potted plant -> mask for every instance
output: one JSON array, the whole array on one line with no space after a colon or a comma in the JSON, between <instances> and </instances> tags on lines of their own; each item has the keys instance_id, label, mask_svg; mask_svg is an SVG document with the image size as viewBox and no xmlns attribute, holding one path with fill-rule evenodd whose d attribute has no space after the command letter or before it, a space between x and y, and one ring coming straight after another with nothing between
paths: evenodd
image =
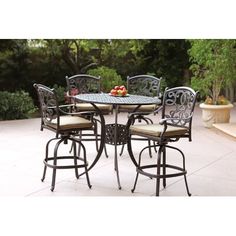
<instances>
[{"instance_id":1,"label":"potted plant","mask_svg":"<svg viewBox=\"0 0 236 236\"><path fill-rule=\"evenodd\" d=\"M190 60L192 64L190 68L194 76L191 79L191 84L194 89L199 90L202 98L205 98L205 102L201 103L200 107L202 110L202 115L204 126L210 128L215 123L228 123L230 119L230 111L233 106L222 94L224 88L231 85L232 81L236 78L236 40L232 40L228 39L227 40L213 39L202 39L198 40L190 40L191 47L189 50Z\"/></svg>"}]
</instances>

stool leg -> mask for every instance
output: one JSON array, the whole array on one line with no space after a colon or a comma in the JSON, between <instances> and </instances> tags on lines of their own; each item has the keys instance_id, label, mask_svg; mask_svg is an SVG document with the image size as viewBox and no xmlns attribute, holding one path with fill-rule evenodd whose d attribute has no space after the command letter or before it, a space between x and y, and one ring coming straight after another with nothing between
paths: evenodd
<instances>
[{"instance_id":1,"label":"stool leg","mask_svg":"<svg viewBox=\"0 0 236 236\"><path fill-rule=\"evenodd\" d=\"M108 152L107 154L106 144L104 144L104 150L106 158L108 158Z\"/></svg>"},{"instance_id":2,"label":"stool leg","mask_svg":"<svg viewBox=\"0 0 236 236\"><path fill-rule=\"evenodd\" d=\"M76 143L72 142L70 151L68 152L71 153L73 149L73 145Z\"/></svg>"},{"instance_id":3,"label":"stool leg","mask_svg":"<svg viewBox=\"0 0 236 236\"><path fill-rule=\"evenodd\" d=\"M139 159L137 164L136 171L136 173L137 171L136 176L133 188L131 190L132 194L133 193L136 187L137 182L139 174L138 169L140 168L141 164L141 157L142 153L145 148L144 149L143 148L139 154Z\"/></svg>"},{"instance_id":4,"label":"stool leg","mask_svg":"<svg viewBox=\"0 0 236 236\"><path fill-rule=\"evenodd\" d=\"M51 140L49 140L46 145L46 151L45 158L45 162L49 161L48 160L48 148L50 141ZM47 167L45 163L44 168L43 175L41 179L42 183L44 181L46 174Z\"/></svg>"},{"instance_id":5,"label":"stool leg","mask_svg":"<svg viewBox=\"0 0 236 236\"><path fill-rule=\"evenodd\" d=\"M185 171L184 178L187 192L188 196L191 196L191 194L189 190L186 176L187 171L186 173L185 162L185 156L183 152L179 149L175 147L167 145L166 146L166 147L176 150L180 153L183 159L183 170Z\"/></svg>"},{"instance_id":6,"label":"stool leg","mask_svg":"<svg viewBox=\"0 0 236 236\"><path fill-rule=\"evenodd\" d=\"M52 179L51 187L51 191L54 191L55 186L56 174L56 169L54 166L53 170ZM53 166L54 165L58 164L57 163L57 157L54 156Z\"/></svg>"},{"instance_id":7,"label":"stool leg","mask_svg":"<svg viewBox=\"0 0 236 236\"><path fill-rule=\"evenodd\" d=\"M54 165L53 169L52 180L51 187L51 191L54 191L55 186L56 174L57 157L57 155L58 149L60 144L65 141L65 138L63 138L59 140L56 144L54 150L54 156L53 165Z\"/></svg>"},{"instance_id":8,"label":"stool leg","mask_svg":"<svg viewBox=\"0 0 236 236\"><path fill-rule=\"evenodd\" d=\"M186 175L184 175L185 183L188 196L191 196L191 192L190 194L187 181Z\"/></svg>"},{"instance_id":9,"label":"stool leg","mask_svg":"<svg viewBox=\"0 0 236 236\"><path fill-rule=\"evenodd\" d=\"M149 155L151 159L152 157L152 153L151 146L151 142L152 141L148 140L149 150ZM153 124L153 121L150 119L146 117L147 118L143 118L144 121L148 124Z\"/></svg>"},{"instance_id":10,"label":"stool leg","mask_svg":"<svg viewBox=\"0 0 236 236\"><path fill-rule=\"evenodd\" d=\"M187 178L185 173L184 177L186 188L188 196L191 196L191 194L188 187ZM183 159L183 169L186 170L185 167L185 156L182 151L179 150L182 155Z\"/></svg>"},{"instance_id":11,"label":"stool leg","mask_svg":"<svg viewBox=\"0 0 236 236\"><path fill-rule=\"evenodd\" d=\"M155 146L156 142L154 141L153 140L154 150L157 154L156 144Z\"/></svg>"},{"instance_id":12,"label":"stool leg","mask_svg":"<svg viewBox=\"0 0 236 236\"><path fill-rule=\"evenodd\" d=\"M79 143L78 146L78 156L80 156L81 150L81 143ZM79 131L79 138L81 141L82 137L82 131Z\"/></svg>"},{"instance_id":13,"label":"stool leg","mask_svg":"<svg viewBox=\"0 0 236 236\"><path fill-rule=\"evenodd\" d=\"M41 179L42 183L44 180L46 175L46 171L47 167L46 165L44 166L43 177Z\"/></svg>"},{"instance_id":14,"label":"stool leg","mask_svg":"<svg viewBox=\"0 0 236 236\"><path fill-rule=\"evenodd\" d=\"M162 149L163 157L163 176L167 175L166 174L166 165L165 167L166 163L166 149L164 145L163 147L163 151ZM166 185L166 179L167 178L163 177L163 186L165 189Z\"/></svg>"},{"instance_id":15,"label":"stool leg","mask_svg":"<svg viewBox=\"0 0 236 236\"><path fill-rule=\"evenodd\" d=\"M137 171L136 176L133 188L131 190L132 194L133 193L136 187L137 182L139 173ZM138 167L137 166L137 168L138 168Z\"/></svg>"},{"instance_id":16,"label":"stool leg","mask_svg":"<svg viewBox=\"0 0 236 236\"><path fill-rule=\"evenodd\" d=\"M159 196L160 180L161 179L157 176L160 176L160 171L161 159L162 147L164 146L160 146L158 151L157 164L157 171L156 186L156 196Z\"/></svg>"},{"instance_id":17,"label":"stool leg","mask_svg":"<svg viewBox=\"0 0 236 236\"><path fill-rule=\"evenodd\" d=\"M188 187L187 179L186 174L184 174L184 178L187 192L188 196L191 196L191 194ZM186 170L185 165L185 156L183 152L179 149L176 148L176 150L177 150L181 153L183 160L183 169Z\"/></svg>"},{"instance_id":18,"label":"stool leg","mask_svg":"<svg viewBox=\"0 0 236 236\"><path fill-rule=\"evenodd\" d=\"M77 162L76 147L76 142L74 141L72 141L73 145L74 160L75 170L75 175L78 180L79 178L78 168L75 166L77 166Z\"/></svg>"},{"instance_id":19,"label":"stool leg","mask_svg":"<svg viewBox=\"0 0 236 236\"><path fill-rule=\"evenodd\" d=\"M88 173L87 164L86 151L85 146L81 143L80 142L80 147L82 147L84 155L84 156L83 160L84 158L85 171L87 182L89 188L93 187L92 186L90 183L90 181Z\"/></svg>"},{"instance_id":20,"label":"stool leg","mask_svg":"<svg viewBox=\"0 0 236 236\"><path fill-rule=\"evenodd\" d=\"M150 140L148 140L149 151L149 155L151 159L152 158L152 154L151 147L150 148L151 144Z\"/></svg>"},{"instance_id":21,"label":"stool leg","mask_svg":"<svg viewBox=\"0 0 236 236\"><path fill-rule=\"evenodd\" d=\"M132 194L134 192L136 187L139 174L138 171L137 171L134 184L133 188L131 190ZM136 167L139 168L139 167L140 166Z\"/></svg>"},{"instance_id":22,"label":"stool leg","mask_svg":"<svg viewBox=\"0 0 236 236\"><path fill-rule=\"evenodd\" d=\"M45 159L45 163L47 163L48 159L48 151L50 142L58 138L54 138L50 140L49 140L46 145L46 150ZM44 180L46 175L47 165L45 164L42 178L41 179L42 183Z\"/></svg>"}]
</instances>

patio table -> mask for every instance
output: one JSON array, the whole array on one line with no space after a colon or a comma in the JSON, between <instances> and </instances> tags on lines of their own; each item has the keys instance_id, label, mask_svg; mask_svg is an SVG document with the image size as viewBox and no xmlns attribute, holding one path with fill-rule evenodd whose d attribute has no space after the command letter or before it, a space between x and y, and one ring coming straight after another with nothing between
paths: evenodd
<instances>
[{"instance_id":1,"label":"patio table","mask_svg":"<svg viewBox=\"0 0 236 236\"><path fill-rule=\"evenodd\" d=\"M91 103L94 107L100 117L101 123L101 140L99 149L96 157L93 162L89 167L88 170L92 169L99 159L102 153L105 143L107 144L114 145L114 161L116 174L117 176L118 188L121 189L119 174L118 164L117 145L122 145L127 143L128 130L126 129L126 125L118 124L118 109L119 105L137 105L136 110L135 108L134 113L141 105L160 104L160 99L155 97L151 97L135 95L128 95L123 97L117 96L113 96L109 94L105 93L99 93L93 94L80 94L73 97L79 101ZM111 124L106 124L104 117L102 113L95 104L97 103L100 104L113 104L115 111L115 122ZM131 158L132 162L137 166L136 160L132 156Z\"/></svg>"}]
</instances>

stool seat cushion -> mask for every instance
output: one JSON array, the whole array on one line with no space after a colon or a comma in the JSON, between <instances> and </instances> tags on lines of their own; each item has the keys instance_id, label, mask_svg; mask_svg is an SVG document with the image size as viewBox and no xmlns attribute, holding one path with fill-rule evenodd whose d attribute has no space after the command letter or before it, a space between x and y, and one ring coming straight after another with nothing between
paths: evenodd
<instances>
[{"instance_id":1,"label":"stool seat cushion","mask_svg":"<svg viewBox=\"0 0 236 236\"><path fill-rule=\"evenodd\" d=\"M147 136L160 137L161 133L163 132L164 126L165 125L155 124L138 125L140 124L136 125L134 125L130 126L130 130L131 134L142 136ZM165 132L164 137L180 136L185 134L188 133L188 129L186 128L180 127L168 126L166 131Z\"/></svg>"},{"instance_id":2,"label":"stool seat cushion","mask_svg":"<svg viewBox=\"0 0 236 236\"><path fill-rule=\"evenodd\" d=\"M152 104L150 105L141 105L138 109L137 111L142 112L153 112L157 107L157 105L156 104ZM119 108L120 111L132 112L137 106L138 105L120 105Z\"/></svg>"},{"instance_id":3,"label":"stool seat cushion","mask_svg":"<svg viewBox=\"0 0 236 236\"><path fill-rule=\"evenodd\" d=\"M77 107L79 111L94 111L95 109L92 104L88 103L77 103L76 106ZM98 110L106 111L110 111L108 112L112 111L112 107L113 109L112 105L106 104L94 104L100 109Z\"/></svg>"},{"instance_id":4,"label":"stool seat cushion","mask_svg":"<svg viewBox=\"0 0 236 236\"><path fill-rule=\"evenodd\" d=\"M68 115L69 116L60 116L60 127L59 125L60 130L68 130L77 129L90 128L94 125L93 124L91 121L81 117L76 116L72 116ZM53 128L57 129L57 119L55 119L53 120L47 124L49 126Z\"/></svg>"}]
</instances>

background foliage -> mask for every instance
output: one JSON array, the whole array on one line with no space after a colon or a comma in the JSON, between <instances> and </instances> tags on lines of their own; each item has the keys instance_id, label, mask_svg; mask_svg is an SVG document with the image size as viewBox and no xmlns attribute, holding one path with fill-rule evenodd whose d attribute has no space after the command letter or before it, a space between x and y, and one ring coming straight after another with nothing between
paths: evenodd
<instances>
[{"instance_id":1,"label":"background foliage","mask_svg":"<svg viewBox=\"0 0 236 236\"><path fill-rule=\"evenodd\" d=\"M115 85L121 85L125 82L123 82L121 76L117 74L116 70L103 66L101 67L97 67L99 68L89 70L88 73L89 74L94 76L98 76L98 74L101 78L101 91L105 92L109 92Z\"/></svg>"},{"instance_id":2,"label":"background foliage","mask_svg":"<svg viewBox=\"0 0 236 236\"><path fill-rule=\"evenodd\" d=\"M0 42L0 91L6 91L11 92L26 91L33 100L35 105L37 105L37 96L33 86L34 83L40 83L50 87L54 87L60 95L61 102L63 102L63 95L66 90L66 83L65 76L70 76L81 73L88 73L102 77L102 89L107 93L115 84L126 84L126 77L141 74L149 74L163 78L161 87L164 89L166 86L171 87L191 84L191 76L189 56L188 51L191 47L191 41L181 39L177 40L171 39L110 39L92 39L88 40L84 39L16 39L17 40L10 39L6 40L2 39Z\"/></svg>"},{"instance_id":3,"label":"background foliage","mask_svg":"<svg viewBox=\"0 0 236 236\"><path fill-rule=\"evenodd\" d=\"M191 48L189 49L190 59L192 63L191 67L190 67L193 73L192 82L192 87L195 89L200 91L203 97L209 96L211 97L207 100L212 99L212 104L218 104L220 94L224 92L223 89L228 86L232 86L236 78L236 40L221 40L211 39L205 40L191 40Z\"/></svg>"},{"instance_id":4,"label":"background foliage","mask_svg":"<svg viewBox=\"0 0 236 236\"><path fill-rule=\"evenodd\" d=\"M29 95L29 94L23 91L11 92L4 91L0 91L0 120L4 120L19 119L28 118L28 116L34 112L35 112L35 109L32 98Z\"/></svg>"},{"instance_id":5,"label":"background foliage","mask_svg":"<svg viewBox=\"0 0 236 236\"><path fill-rule=\"evenodd\" d=\"M120 75L124 84L128 75L131 76L139 74L152 74L158 77L164 77L168 86L181 85L187 81L186 72L189 66L187 50L189 46L189 42L182 40L123 40L114 39L110 40L91 40L79 39L75 40L71 39L59 40L55 39L39 40L30 39L32 40L0 40L0 90L14 91L22 89L28 92L35 99L35 92L32 86L34 82L44 84L51 87L55 84L66 87L65 77L80 73L86 73L90 70L102 67L110 68L115 71L117 75Z\"/></svg>"}]
</instances>

